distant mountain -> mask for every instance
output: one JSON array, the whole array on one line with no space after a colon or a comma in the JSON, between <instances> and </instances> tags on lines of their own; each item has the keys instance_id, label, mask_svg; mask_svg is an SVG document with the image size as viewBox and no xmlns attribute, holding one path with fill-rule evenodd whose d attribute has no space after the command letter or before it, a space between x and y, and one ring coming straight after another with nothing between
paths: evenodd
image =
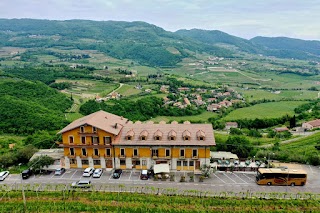
<instances>
[{"instance_id":1,"label":"distant mountain","mask_svg":"<svg viewBox=\"0 0 320 213\"><path fill-rule=\"evenodd\" d=\"M0 46L37 47L52 47L57 46L99 50L119 59L132 59L144 64L152 66L175 66L183 58L189 56L189 52L207 52L219 56L231 56L233 53L229 50L216 46L205 44L201 42L177 35L171 32L166 31L159 27L143 22L102 21L75 20L59 21L24 19L0 19Z\"/></svg>"},{"instance_id":2,"label":"distant mountain","mask_svg":"<svg viewBox=\"0 0 320 213\"><path fill-rule=\"evenodd\" d=\"M50 20L18 19L0 19L0 46L11 46L29 48L48 48L52 47L97 50L119 59L131 59L141 64L150 66L167 67L175 66L184 58L193 56L195 52L204 52L221 57L234 57L235 53L243 52L254 54L260 54L282 58L290 58L314 60L320 60L320 56L319 41L306 41L297 39L283 38L274 38L258 37L248 40L227 34L223 32L215 30L210 31L197 29L189 30L179 30L176 32L170 32L154 25L143 22L101 21L77 20L58 21Z\"/></svg>"},{"instance_id":3,"label":"distant mountain","mask_svg":"<svg viewBox=\"0 0 320 213\"><path fill-rule=\"evenodd\" d=\"M253 44L251 41L238 37L230 35L221 31L215 30L206 30L196 29L192 29L190 30L179 30L175 32L177 34L182 36L189 37L202 42L213 45L218 44L225 44L232 45L238 48L238 50L245 52L254 53L260 53L261 49L262 48L258 45Z\"/></svg>"},{"instance_id":4,"label":"distant mountain","mask_svg":"<svg viewBox=\"0 0 320 213\"><path fill-rule=\"evenodd\" d=\"M271 38L269 37L265 37L257 36L259 37L252 38L250 41L255 44L263 46L269 49L265 52L269 55L273 55L277 57L293 58L304 59L315 59L320 57L320 41L310 41L298 39L283 37L275 37Z\"/></svg>"}]
</instances>

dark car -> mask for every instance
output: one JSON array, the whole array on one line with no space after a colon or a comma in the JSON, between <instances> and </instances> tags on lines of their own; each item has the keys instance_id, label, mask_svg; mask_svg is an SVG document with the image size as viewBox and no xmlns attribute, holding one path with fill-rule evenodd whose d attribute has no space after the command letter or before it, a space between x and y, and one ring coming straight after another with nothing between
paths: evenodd
<instances>
[{"instance_id":1,"label":"dark car","mask_svg":"<svg viewBox=\"0 0 320 213\"><path fill-rule=\"evenodd\" d=\"M22 179L28 179L32 174L32 170L30 169L26 169L28 170L25 170L21 173Z\"/></svg>"},{"instance_id":2,"label":"dark car","mask_svg":"<svg viewBox=\"0 0 320 213\"><path fill-rule=\"evenodd\" d=\"M148 175L148 171L146 170L142 170L141 172L140 179L143 180L148 180L149 179Z\"/></svg>"},{"instance_id":3,"label":"dark car","mask_svg":"<svg viewBox=\"0 0 320 213\"><path fill-rule=\"evenodd\" d=\"M147 172L148 177L151 178L154 176L154 170L153 169L149 169Z\"/></svg>"},{"instance_id":4,"label":"dark car","mask_svg":"<svg viewBox=\"0 0 320 213\"><path fill-rule=\"evenodd\" d=\"M114 170L112 177L115 179L121 178L120 177L122 173L122 169L115 169L115 172Z\"/></svg>"}]
</instances>

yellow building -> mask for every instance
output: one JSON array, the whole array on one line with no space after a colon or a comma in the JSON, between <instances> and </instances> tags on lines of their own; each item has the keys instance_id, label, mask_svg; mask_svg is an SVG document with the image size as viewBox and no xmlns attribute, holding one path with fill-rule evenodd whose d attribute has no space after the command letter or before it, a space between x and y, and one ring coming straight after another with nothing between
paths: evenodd
<instances>
[{"instance_id":1,"label":"yellow building","mask_svg":"<svg viewBox=\"0 0 320 213\"><path fill-rule=\"evenodd\" d=\"M148 169L153 167L153 165L163 163L168 164L171 170L193 171L199 169L201 165L210 163L210 147L215 145L214 134L211 124L192 124L188 122L181 124L174 122L167 124L163 122L159 124L135 122L134 124L126 119L103 111L99 111L73 122L59 132L62 135L63 141L61 145L64 149L65 161L66 168L84 168L88 166L98 168L144 169Z\"/></svg>"},{"instance_id":2,"label":"yellow building","mask_svg":"<svg viewBox=\"0 0 320 213\"><path fill-rule=\"evenodd\" d=\"M58 134L62 134L62 144L59 146L64 148L65 164L67 168L84 168L88 167L103 168L114 168L114 154L113 143L119 136L120 131L127 122L128 124L128 119L109 113L103 111L99 111L79 119L73 122L61 130Z\"/></svg>"}]
</instances>

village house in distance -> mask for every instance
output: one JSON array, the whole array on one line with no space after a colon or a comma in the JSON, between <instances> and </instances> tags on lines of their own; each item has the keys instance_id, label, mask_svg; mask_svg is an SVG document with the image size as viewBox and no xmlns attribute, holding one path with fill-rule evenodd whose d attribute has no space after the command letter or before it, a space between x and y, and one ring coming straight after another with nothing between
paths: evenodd
<instances>
[{"instance_id":1,"label":"village house in distance","mask_svg":"<svg viewBox=\"0 0 320 213\"><path fill-rule=\"evenodd\" d=\"M139 121L134 123L125 118L103 111L98 111L73 122L57 133L62 135L62 142L58 145L64 148L65 168L84 168L88 167L101 168L139 169L150 169L156 164L167 164L170 170L191 171L199 170L201 165L210 163L210 147L215 145L213 129L211 124L193 124L186 122L179 124L175 121L169 124L162 122L155 124L152 122L143 123Z\"/></svg>"}]
</instances>

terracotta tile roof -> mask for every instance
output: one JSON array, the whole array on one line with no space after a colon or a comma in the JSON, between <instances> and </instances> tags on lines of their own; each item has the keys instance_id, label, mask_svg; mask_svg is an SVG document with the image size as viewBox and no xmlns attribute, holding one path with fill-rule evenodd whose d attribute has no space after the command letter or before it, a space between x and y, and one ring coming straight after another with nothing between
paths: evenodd
<instances>
[{"instance_id":1,"label":"terracotta tile roof","mask_svg":"<svg viewBox=\"0 0 320 213\"><path fill-rule=\"evenodd\" d=\"M148 131L144 130L140 133L140 137L143 136L147 137L148 135Z\"/></svg>"},{"instance_id":2,"label":"terracotta tile roof","mask_svg":"<svg viewBox=\"0 0 320 213\"><path fill-rule=\"evenodd\" d=\"M185 130L182 134L183 137L187 137L185 136L191 137L191 133L187 130Z\"/></svg>"},{"instance_id":3,"label":"terracotta tile roof","mask_svg":"<svg viewBox=\"0 0 320 213\"><path fill-rule=\"evenodd\" d=\"M197 131L196 135L197 133L197 137L205 137L205 132L201 130L200 130L198 131Z\"/></svg>"},{"instance_id":4,"label":"terracotta tile roof","mask_svg":"<svg viewBox=\"0 0 320 213\"><path fill-rule=\"evenodd\" d=\"M128 121L128 119L118 116L101 110L99 111L91 114L87 116L81 118L74 121L57 133L61 134L67 131L69 131L84 125L90 125L98 128L107 132L111 133L115 135L118 135L123 125L125 125Z\"/></svg>"},{"instance_id":5,"label":"terracotta tile roof","mask_svg":"<svg viewBox=\"0 0 320 213\"><path fill-rule=\"evenodd\" d=\"M163 135L163 134L159 129L154 133L154 137L162 137Z\"/></svg>"},{"instance_id":6,"label":"terracotta tile roof","mask_svg":"<svg viewBox=\"0 0 320 213\"><path fill-rule=\"evenodd\" d=\"M169 137L173 136L174 137L178 136L177 135L177 133L173 130L171 130L168 134Z\"/></svg>"},{"instance_id":7,"label":"terracotta tile roof","mask_svg":"<svg viewBox=\"0 0 320 213\"><path fill-rule=\"evenodd\" d=\"M172 145L195 146L214 146L215 144L213 129L211 124L147 124L143 123L138 125L134 124L127 124L123 127L123 131L119 134L119 140L114 141L113 145L134 145L132 146L139 145L145 146L160 145ZM146 140L140 140L140 136L142 132L147 132L150 134L154 135L158 130L162 130L163 136L161 140L156 140L152 137L147 137ZM132 129L136 134L130 141L125 138L127 132ZM201 130L206 135L205 140L199 140L197 137L197 132ZM183 140L183 132L190 136L190 140ZM170 134L175 134L176 136L175 140L170 140Z\"/></svg>"},{"instance_id":8,"label":"terracotta tile roof","mask_svg":"<svg viewBox=\"0 0 320 213\"><path fill-rule=\"evenodd\" d=\"M306 122L309 124L314 127L320 127L320 119L317 119L312 121Z\"/></svg>"},{"instance_id":9,"label":"terracotta tile roof","mask_svg":"<svg viewBox=\"0 0 320 213\"><path fill-rule=\"evenodd\" d=\"M131 128L131 130L127 132L126 136L128 137L129 136L133 137L135 134L133 130Z\"/></svg>"}]
</instances>

